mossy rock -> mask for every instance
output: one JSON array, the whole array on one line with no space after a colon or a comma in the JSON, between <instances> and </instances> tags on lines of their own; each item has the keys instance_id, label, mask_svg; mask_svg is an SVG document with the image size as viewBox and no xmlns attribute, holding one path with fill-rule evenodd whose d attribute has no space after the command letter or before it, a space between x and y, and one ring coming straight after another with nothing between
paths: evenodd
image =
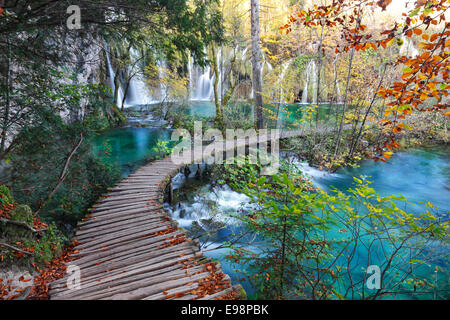
<instances>
[{"instance_id":1,"label":"mossy rock","mask_svg":"<svg viewBox=\"0 0 450 320\"><path fill-rule=\"evenodd\" d=\"M114 116L114 120L118 125L122 125L127 123L127 119L126 117L118 107L113 105L112 108Z\"/></svg>"},{"instance_id":2,"label":"mossy rock","mask_svg":"<svg viewBox=\"0 0 450 320\"><path fill-rule=\"evenodd\" d=\"M247 296L246 292L243 287L239 284L235 286L235 290L237 291L238 295L237 299L238 298L240 300L247 300Z\"/></svg>"},{"instance_id":3,"label":"mossy rock","mask_svg":"<svg viewBox=\"0 0 450 320\"><path fill-rule=\"evenodd\" d=\"M0 207L5 205L14 203L14 200L12 195L11 192L8 187L4 185L0 185Z\"/></svg>"},{"instance_id":4,"label":"mossy rock","mask_svg":"<svg viewBox=\"0 0 450 320\"><path fill-rule=\"evenodd\" d=\"M30 226L32 227L33 225L33 212L29 206L25 205L21 204L23 205L18 205L15 209L11 210L10 215L12 220L17 221L25 222L26 223Z\"/></svg>"},{"instance_id":5,"label":"mossy rock","mask_svg":"<svg viewBox=\"0 0 450 320\"><path fill-rule=\"evenodd\" d=\"M25 226L11 223L4 222L0 227L0 234L8 240L8 242L13 243L17 241L31 240L33 237L32 231ZM33 213L30 207L26 205L18 205L17 207L10 211L10 220L24 223L31 227L33 226Z\"/></svg>"}]
</instances>

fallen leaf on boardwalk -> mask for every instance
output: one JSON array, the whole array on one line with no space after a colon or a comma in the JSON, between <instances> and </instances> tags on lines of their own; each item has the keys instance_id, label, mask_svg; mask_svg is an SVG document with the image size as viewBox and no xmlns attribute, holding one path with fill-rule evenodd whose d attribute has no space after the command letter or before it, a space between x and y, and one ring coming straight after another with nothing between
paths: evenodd
<instances>
[{"instance_id":1,"label":"fallen leaf on boardwalk","mask_svg":"<svg viewBox=\"0 0 450 320\"><path fill-rule=\"evenodd\" d=\"M29 282L31 279L32 278L28 279L24 279L24 278L22 275L19 279L20 282Z\"/></svg>"}]
</instances>

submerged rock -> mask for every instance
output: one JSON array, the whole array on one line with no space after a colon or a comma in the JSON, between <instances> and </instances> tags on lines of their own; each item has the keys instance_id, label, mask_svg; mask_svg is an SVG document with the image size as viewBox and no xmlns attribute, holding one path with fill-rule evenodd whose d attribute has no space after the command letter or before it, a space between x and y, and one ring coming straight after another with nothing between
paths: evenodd
<instances>
[{"instance_id":1,"label":"submerged rock","mask_svg":"<svg viewBox=\"0 0 450 320\"><path fill-rule=\"evenodd\" d=\"M207 218L203 219L200 219L200 222L204 230L209 231L209 232L218 230L223 228L227 225L223 222L214 220L214 218Z\"/></svg>"}]
</instances>

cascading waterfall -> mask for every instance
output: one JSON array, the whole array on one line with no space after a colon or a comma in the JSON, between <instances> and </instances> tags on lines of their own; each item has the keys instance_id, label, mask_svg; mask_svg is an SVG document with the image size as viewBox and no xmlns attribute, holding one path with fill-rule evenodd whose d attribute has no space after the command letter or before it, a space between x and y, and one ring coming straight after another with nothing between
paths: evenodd
<instances>
[{"instance_id":1,"label":"cascading waterfall","mask_svg":"<svg viewBox=\"0 0 450 320\"><path fill-rule=\"evenodd\" d=\"M105 45L105 49L107 62L108 73L110 82L109 85L111 88L114 95L115 89L114 79L115 77L115 73L111 63L109 49L110 48ZM119 84L117 102L117 107L121 108L122 106L123 95L123 91Z\"/></svg>"},{"instance_id":2,"label":"cascading waterfall","mask_svg":"<svg viewBox=\"0 0 450 320\"><path fill-rule=\"evenodd\" d=\"M159 78L162 79L164 78L166 70L167 70L167 63L165 60L161 60L157 62L157 63L159 74ZM162 81L160 81L160 101L166 101L167 99L167 89L166 84Z\"/></svg>"},{"instance_id":3,"label":"cascading waterfall","mask_svg":"<svg viewBox=\"0 0 450 320\"><path fill-rule=\"evenodd\" d=\"M417 56L419 52L418 51L413 42L408 38L403 35L401 37L403 44L400 48L400 55L410 56L413 57Z\"/></svg>"},{"instance_id":4,"label":"cascading waterfall","mask_svg":"<svg viewBox=\"0 0 450 320\"><path fill-rule=\"evenodd\" d=\"M339 55L338 54L335 58L333 63L334 67L334 84L336 91L336 99L338 104L342 104L342 98L339 86L339 83L337 77L337 60Z\"/></svg>"},{"instance_id":5,"label":"cascading waterfall","mask_svg":"<svg viewBox=\"0 0 450 320\"><path fill-rule=\"evenodd\" d=\"M129 86L125 103L125 106L130 105L137 105L152 104L158 102L151 94L144 77L139 69L140 67L138 60L140 58L136 49L132 48L130 50L131 65L128 68L129 75L132 75Z\"/></svg>"},{"instance_id":6,"label":"cascading waterfall","mask_svg":"<svg viewBox=\"0 0 450 320\"><path fill-rule=\"evenodd\" d=\"M343 100L340 90L337 79L336 80L336 85L337 101L340 104L344 103L343 102Z\"/></svg>"},{"instance_id":7,"label":"cascading waterfall","mask_svg":"<svg viewBox=\"0 0 450 320\"><path fill-rule=\"evenodd\" d=\"M284 98L283 81L288 68L291 62L292 61L287 61L282 65L282 69L280 74L279 83L280 86L279 107L277 118L277 128L280 129L282 124L283 116L284 102Z\"/></svg>"},{"instance_id":8,"label":"cascading waterfall","mask_svg":"<svg viewBox=\"0 0 450 320\"><path fill-rule=\"evenodd\" d=\"M193 79L193 59L191 55L189 55L188 64L189 85L189 96L191 100L193 97L194 77Z\"/></svg>"},{"instance_id":9,"label":"cascading waterfall","mask_svg":"<svg viewBox=\"0 0 450 320\"><path fill-rule=\"evenodd\" d=\"M211 69L209 66L204 69L202 74L198 77L195 90L194 89L193 100L210 100L211 98L212 93L213 89L213 84L212 86L214 76L215 75L211 76Z\"/></svg>"},{"instance_id":10,"label":"cascading waterfall","mask_svg":"<svg viewBox=\"0 0 450 320\"><path fill-rule=\"evenodd\" d=\"M315 104L317 103L317 77L316 64L314 60L310 60L305 71L306 77L305 82L305 86L302 94L302 98L301 103L303 104L307 104L308 102L308 92L310 83L312 80L312 103Z\"/></svg>"}]
</instances>

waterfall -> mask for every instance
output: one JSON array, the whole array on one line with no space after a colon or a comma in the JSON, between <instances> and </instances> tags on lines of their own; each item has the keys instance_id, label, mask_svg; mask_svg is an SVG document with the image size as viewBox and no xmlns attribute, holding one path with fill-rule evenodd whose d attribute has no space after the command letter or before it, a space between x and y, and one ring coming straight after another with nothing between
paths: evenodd
<instances>
[{"instance_id":1,"label":"waterfall","mask_svg":"<svg viewBox=\"0 0 450 320\"><path fill-rule=\"evenodd\" d=\"M313 104L317 104L317 92L318 88L317 84L317 76L318 78L316 64L314 60L311 60L312 64L312 85L313 91L312 102Z\"/></svg>"},{"instance_id":2,"label":"waterfall","mask_svg":"<svg viewBox=\"0 0 450 320\"><path fill-rule=\"evenodd\" d=\"M280 92L279 101L279 106L277 118L277 128L280 129L282 124L284 105L283 107L284 99L283 95L284 93L283 86L283 81L288 68L291 62L292 61L286 61L282 66L282 67L279 79Z\"/></svg>"},{"instance_id":3,"label":"waterfall","mask_svg":"<svg viewBox=\"0 0 450 320\"><path fill-rule=\"evenodd\" d=\"M193 93L191 96L192 100L212 100L213 98L213 84L215 77L213 74L211 77L211 70L210 65L202 70L199 70L203 73L199 76L196 82L195 89L193 89ZM197 69L197 73L198 75L198 71Z\"/></svg>"},{"instance_id":4,"label":"waterfall","mask_svg":"<svg viewBox=\"0 0 450 320\"><path fill-rule=\"evenodd\" d=\"M312 83L312 90L313 88L312 97L312 103L317 103L317 77L316 64L314 60L310 60L305 71L306 77L305 82L305 86L302 94L302 98L301 103L303 104L307 104L308 102L308 90L310 82L311 79Z\"/></svg>"},{"instance_id":5,"label":"waterfall","mask_svg":"<svg viewBox=\"0 0 450 320\"><path fill-rule=\"evenodd\" d=\"M167 70L167 63L165 60L161 60L157 62L157 63L159 74L159 78L162 79L164 78L166 70ZM160 81L160 101L164 101L167 100L167 88L163 81Z\"/></svg>"},{"instance_id":6,"label":"waterfall","mask_svg":"<svg viewBox=\"0 0 450 320\"><path fill-rule=\"evenodd\" d=\"M189 85L189 96L191 100L193 97L194 78L193 77L193 59L191 55L189 55L188 64Z\"/></svg>"},{"instance_id":7,"label":"waterfall","mask_svg":"<svg viewBox=\"0 0 450 320\"><path fill-rule=\"evenodd\" d=\"M337 98L337 102L338 104L342 104L343 102L342 96L340 90L337 79L336 80L336 88Z\"/></svg>"},{"instance_id":8,"label":"waterfall","mask_svg":"<svg viewBox=\"0 0 450 320\"><path fill-rule=\"evenodd\" d=\"M306 76L304 89L302 93L302 98L301 102L302 104L306 104L307 103L308 95L308 89L310 76L311 62L307 65L307 67L305 71Z\"/></svg>"},{"instance_id":9,"label":"waterfall","mask_svg":"<svg viewBox=\"0 0 450 320\"><path fill-rule=\"evenodd\" d=\"M112 66L110 58L109 47L106 46L106 44L105 44L105 48L107 63L108 73L110 82L109 85L111 88L114 95L115 89L114 79L115 77L115 73ZM117 102L117 107L121 108L122 106L123 95L123 91L119 83Z\"/></svg>"},{"instance_id":10,"label":"waterfall","mask_svg":"<svg viewBox=\"0 0 450 320\"><path fill-rule=\"evenodd\" d=\"M339 86L339 84L337 76L337 60L339 55L336 55L336 56L333 63L334 67L334 81L335 81L334 85L336 89L336 94L337 98L336 101L338 104L342 104L342 98Z\"/></svg>"},{"instance_id":11,"label":"waterfall","mask_svg":"<svg viewBox=\"0 0 450 320\"><path fill-rule=\"evenodd\" d=\"M131 63L128 67L128 74L132 77L130 81L126 99L125 106L132 105L140 105L156 103L157 102L151 95L145 79L140 70L140 64L137 60L140 58L136 49L132 48L130 50L130 57Z\"/></svg>"},{"instance_id":12,"label":"waterfall","mask_svg":"<svg viewBox=\"0 0 450 320\"><path fill-rule=\"evenodd\" d=\"M419 52L418 51L413 42L408 38L403 35L402 34L401 38L403 42L402 46L400 48L400 55L409 56L413 57L417 56Z\"/></svg>"},{"instance_id":13,"label":"waterfall","mask_svg":"<svg viewBox=\"0 0 450 320\"><path fill-rule=\"evenodd\" d=\"M241 61L246 61L246 56L248 49L248 47L245 47L243 51L242 50Z\"/></svg>"}]
</instances>

